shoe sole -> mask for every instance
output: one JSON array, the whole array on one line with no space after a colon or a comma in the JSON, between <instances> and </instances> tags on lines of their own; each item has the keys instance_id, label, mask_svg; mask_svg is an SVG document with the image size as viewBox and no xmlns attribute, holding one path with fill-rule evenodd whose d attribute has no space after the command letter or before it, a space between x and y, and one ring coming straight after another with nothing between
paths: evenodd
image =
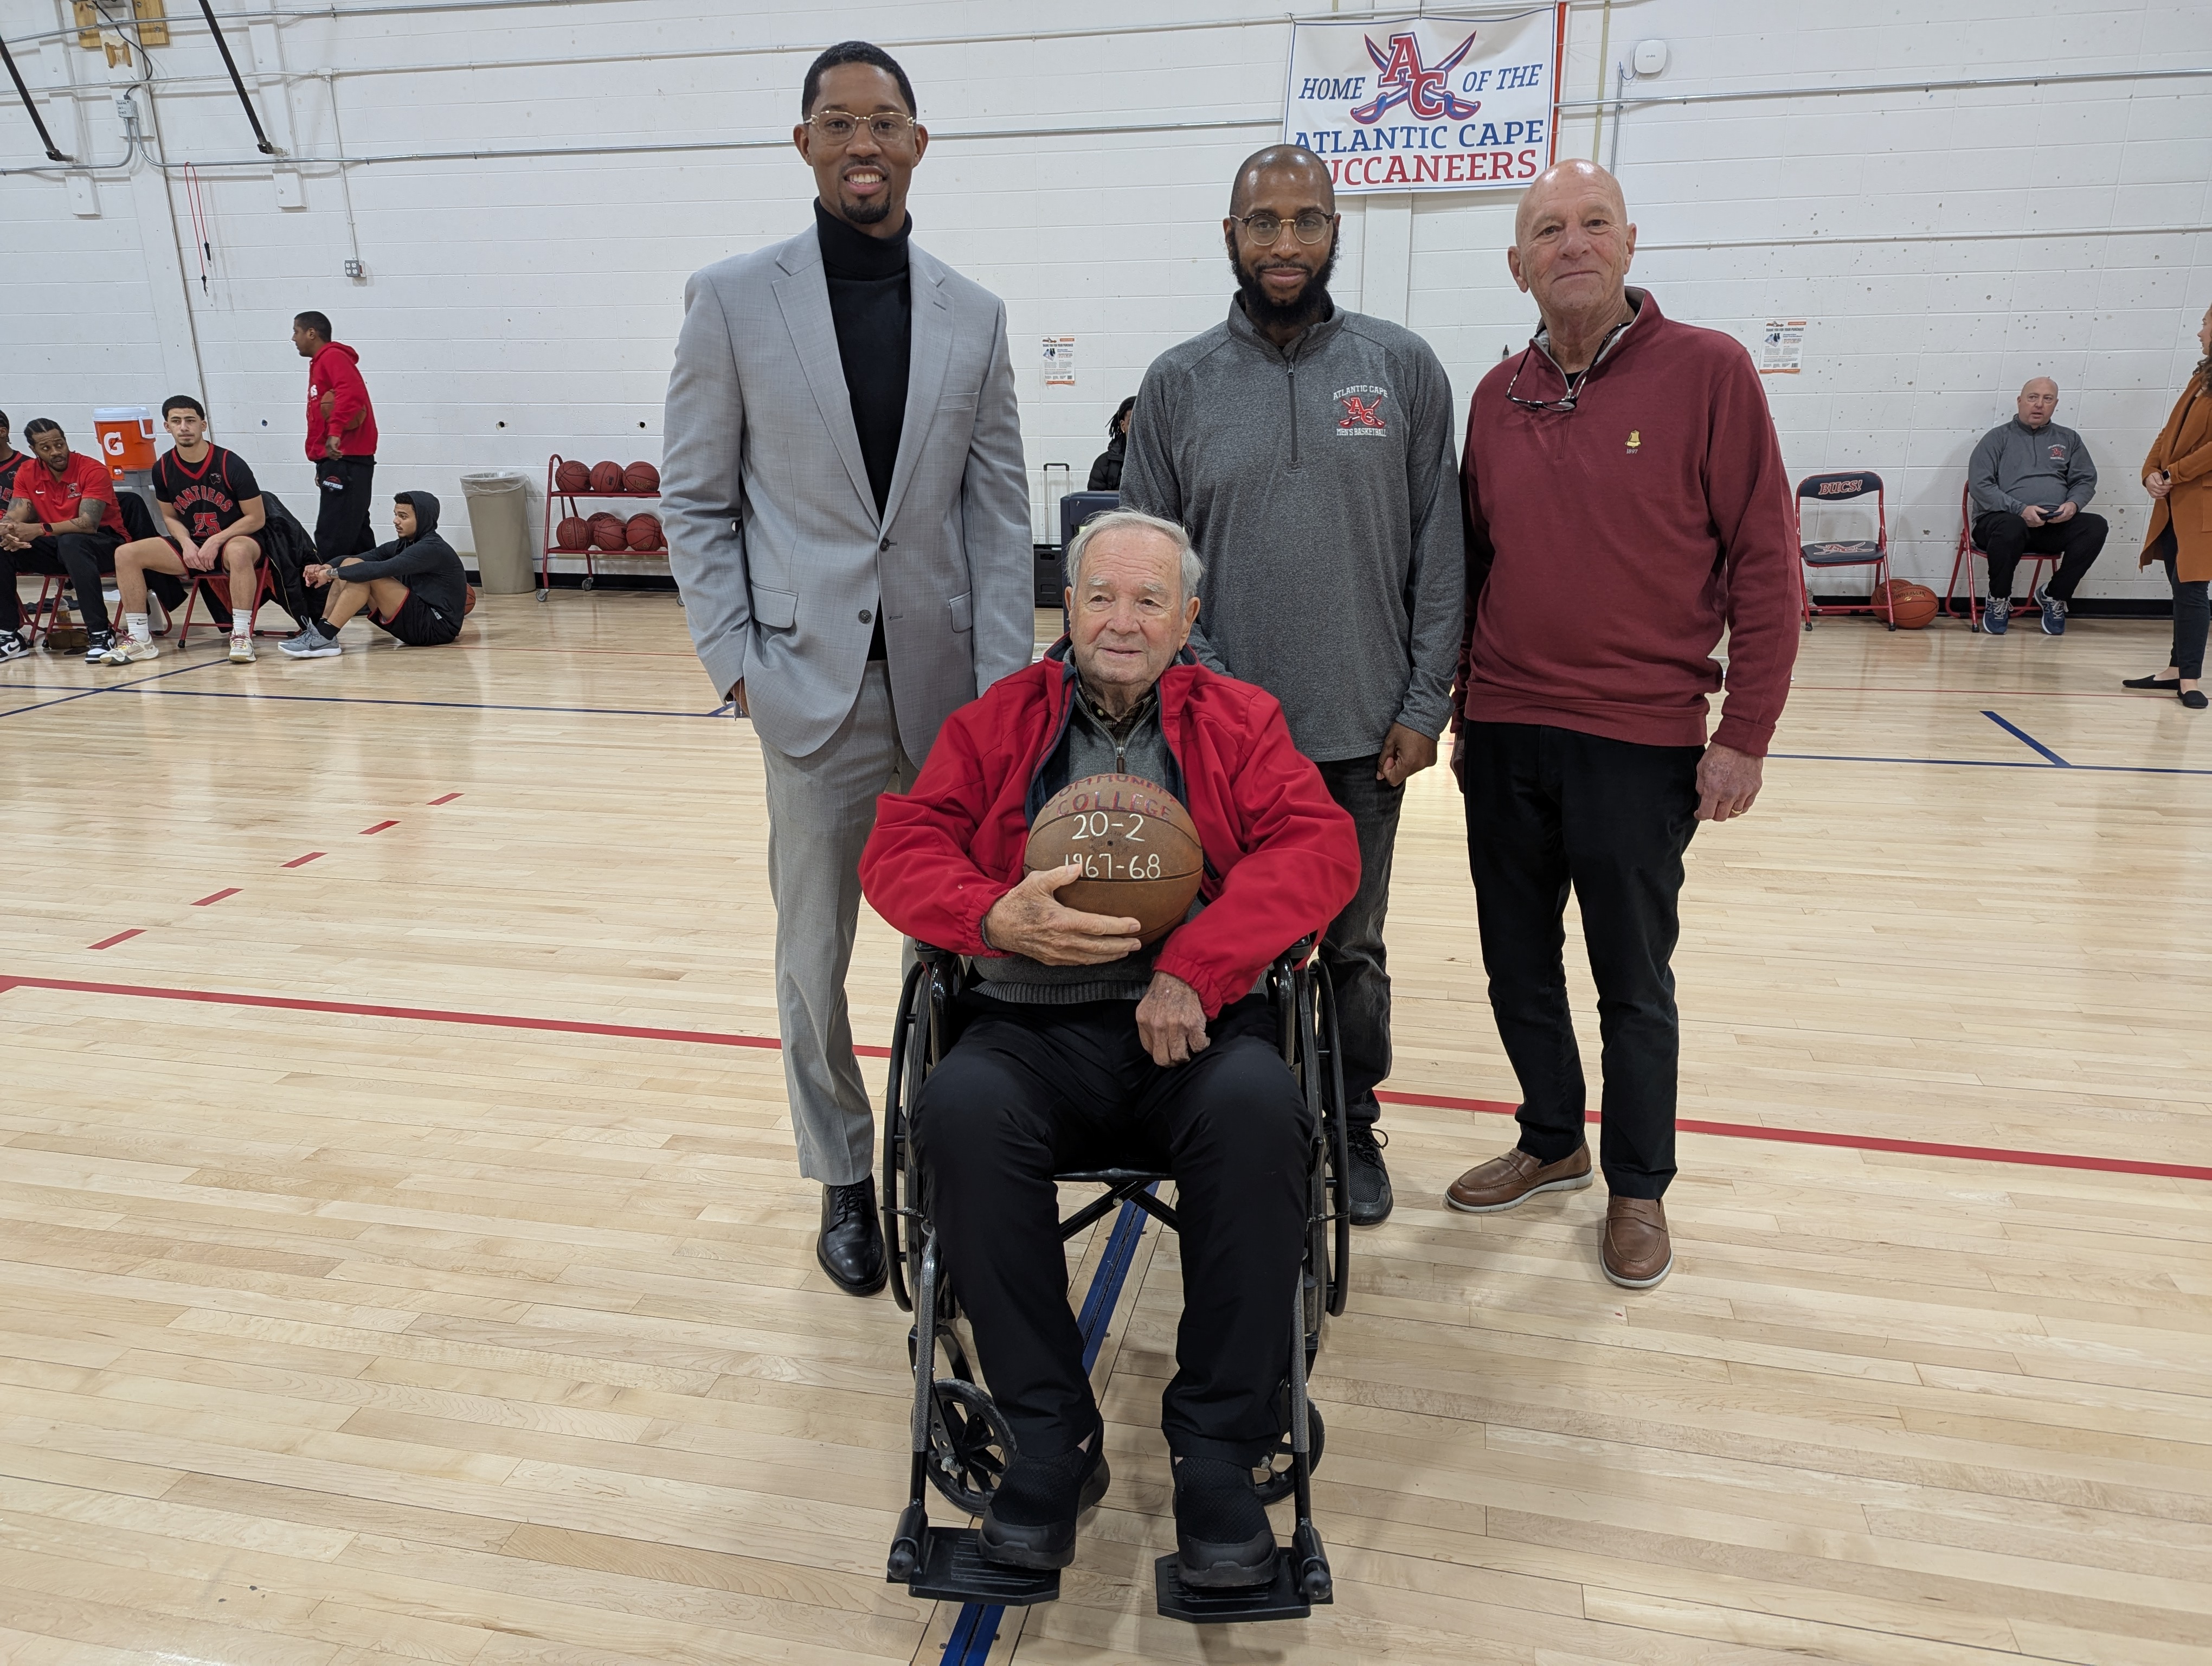
<instances>
[{"instance_id":1,"label":"shoe sole","mask_svg":"<svg viewBox=\"0 0 2212 1666\"><path fill-rule=\"evenodd\" d=\"M1444 1199L1449 1207L1457 1212L1478 1214L1507 1212L1518 1207L1540 1193L1586 1189L1593 1183L1595 1170L1579 1176L1566 1177L1540 1184L1509 1201L1492 1204L1470 1204L1462 1202L1447 1193Z\"/></svg>"},{"instance_id":2,"label":"shoe sole","mask_svg":"<svg viewBox=\"0 0 2212 1666\"><path fill-rule=\"evenodd\" d=\"M1272 1582L1279 1552L1272 1530L1243 1545L1206 1543L1178 1539L1177 1572L1185 1587L1199 1590L1249 1589Z\"/></svg>"},{"instance_id":3,"label":"shoe sole","mask_svg":"<svg viewBox=\"0 0 2212 1666\"><path fill-rule=\"evenodd\" d=\"M1640 1280L1631 1280L1618 1274L1601 1258L1601 1269L1608 1280L1617 1286L1632 1290L1641 1290L1651 1288L1665 1280L1672 1271L1673 1260L1671 1250L1668 1260L1657 1274L1647 1279Z\"/></svg>"},{"instance_id":4,"label":"shoe sole","mask_svg":"<svg viewBox=\"0 0 2212 1666\"><path fill-rule=\"evenodd\" d=\"M281 650L289 658L299 660L317 659L329 657L339 657L343 650L333 648L310 651Z\"/></svg>"}]
</instances>

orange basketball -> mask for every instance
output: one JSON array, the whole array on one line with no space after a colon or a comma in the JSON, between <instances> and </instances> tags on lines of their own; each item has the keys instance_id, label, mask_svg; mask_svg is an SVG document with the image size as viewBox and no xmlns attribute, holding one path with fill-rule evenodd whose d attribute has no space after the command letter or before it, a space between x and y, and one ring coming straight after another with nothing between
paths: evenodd
<instances>
[{"instance_id":1,"label":"orange basketball","mask_svg":"<svg viewBox=\"0 0 2212 1666\"><path fill-rule=\"evenodd\" d=\"M562 518L556 529L556 543L563 550L580 551L586 548L590 542L590 529L586 519L571 515Z\"/></svg>"},{"instance_id":2,"label":"orange basketball","mask_svg":"<svg viewBox=\"0 0 2212 1666\"><path fill-rule=\"evenodd\" d=\"M1184 806L1163 787L1138 775L1109 773L1074 781L1048 801L1032 825L1025 852L1025 868L1031 873L1054 869L1079 859L1085 875L1055 893L1062 905L1081 912L1139 920L1142 941L1154 943L1183 921L1201 885L1205 857L1195 829Z\"/></svg>"},{"instance_id":3,"label":"orange basketball","mask_svg":"<svg viewBox=\"0 0 2212 1666\"><path fill-rule=\"evenodd\" d=\"M1941 610L1937 594L1927 587L1911 581L1890 580L1874 595L1873 601L1877 611L1876 617L1891 618L1899 629L1920 629L1930 623ZM1887 617L1881 611L1886 605L1889 611Z\"/></svg>"},{"instance_id":4,"label":"orange basketball","mask_svg":"<svg viewBox=\"0 0 2212 1666\"><path fill-rule=\"evenodd\" d=\"M565 460L559 465L556 471L556 485L558 491L564 494L581 494L590 486L590 471L588 465L578 460Z\"/></svg>"}]
</instances>

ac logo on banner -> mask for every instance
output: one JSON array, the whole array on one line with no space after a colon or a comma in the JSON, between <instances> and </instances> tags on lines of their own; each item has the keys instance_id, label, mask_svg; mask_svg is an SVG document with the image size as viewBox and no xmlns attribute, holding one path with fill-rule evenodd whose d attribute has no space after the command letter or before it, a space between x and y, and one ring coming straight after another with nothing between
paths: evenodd
<instances>
[{"instance_id":1,"label":"ac logo on banner","mask_svg":"<svg viewBox=\"0 0 2212 1666\"><path fill-rule=\"evenodd\" d=\"M1426 15L1363 24L1356 21L1300 23L1293 27L1284 137L1324 159L1340 194L1425 189L1477 189L1522 186L1551 163L1565 7L1554 3L1504 18Z\"/></svg>"}]
</instances>

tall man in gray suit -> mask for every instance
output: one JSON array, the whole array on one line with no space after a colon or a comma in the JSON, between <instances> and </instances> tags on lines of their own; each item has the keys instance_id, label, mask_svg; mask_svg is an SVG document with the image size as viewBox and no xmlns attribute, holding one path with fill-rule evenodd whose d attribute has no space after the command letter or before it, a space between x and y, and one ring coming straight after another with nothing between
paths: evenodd
<instances>
[{"instance_id":1,"label":"tall man in gray suit","mask_svg":"<svg viewBox=\"0 0 2212 1666\"><path fill-rule=\"evenodd\" d=\"M818 182L814 227L784 243L708 266L690 278L666 406L662 514L696 648L715 689L755 724L765 766L779 1012L787 1086L802 1173L825 1187L817 1260L841 1289L871 1295L887 1277L872 1172L873 1118L852 1043L844 988L861 897L857 868L879 793L908 787L948 714L1032 659L1034 617L1028 492L1002 302L908 242L908 185L928 144L908 76L872 44L848 40L823 52L807 70L794 143Z\"/></svg>"}]
</instances>

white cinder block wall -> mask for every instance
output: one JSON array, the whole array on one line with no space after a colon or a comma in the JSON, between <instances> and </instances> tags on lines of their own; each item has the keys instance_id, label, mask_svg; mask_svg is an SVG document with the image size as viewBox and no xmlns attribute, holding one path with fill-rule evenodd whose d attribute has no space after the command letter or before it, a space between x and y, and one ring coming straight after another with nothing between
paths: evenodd
<instances>
[{"instance_id":1,"label":"white cinder block wall","mask_svg":"<svg viewBox=\"0 0 2212 1666\"><path fill-rule=\"evenodd\" d=\"M0 404L16 423L50 414L89 449L91 408L201 392L222 438L312 516L312 477L301 446L304 370L287 339L295 311L319 307L359 351L379 407L381 489L425 486L458 502L463 471L544 467L548 453L658 460L661 397L686 274L805 227L811 178L787 145L803 67L821 45L851 35L881 40L906 64L935 137L913 197L919 240L1007 300L1030 469L1066 462L1079 486L1110 411L1158 350L1218 319L1231 289L1218 227L1233 164L1278 130L1290 27L1260 0L1133 0L1111 9L968 0L810 9L662 0L365 0L341 9L233 0L217 14L299 190L288 208L191 4L169 0L174 40L120 67L77 46L69 0L0 0L0 23L60 148L89 167L98 217L84 217L16 105L0 102ZM2212 295L2212 7L2184 0L1939 0L1845 8L1758 0L1617 0L1571 9L1560 152L1616 159L1643 240L1636 272L1673 315L1753 337L1770 316L1808 319L1803 374L1768 380L1790 467L1871 466L1888 477L1900 571L1941 585L1949 569L1964 459L2029 374L2053 374L2102 471L2115 541L2088 594L2157 596L2130 558L2144 527L2137 465L2195 355L2193 327ZM1407 321L1437 346L1461 398L1534 321L1504 270L1512 192L1350 198L1336 290L1346 304ZM1620 115L1591 108L1638 40L1664 40L1670 60ZM1044 387L1040 337L1078 337L1079 386ZM146 147L131 156L114 95L133 88ZM2044 83L1972 88L1925 83L2036 77ZM366 282L341 275L357 249Z\"/></svg>"}]
</instances>

